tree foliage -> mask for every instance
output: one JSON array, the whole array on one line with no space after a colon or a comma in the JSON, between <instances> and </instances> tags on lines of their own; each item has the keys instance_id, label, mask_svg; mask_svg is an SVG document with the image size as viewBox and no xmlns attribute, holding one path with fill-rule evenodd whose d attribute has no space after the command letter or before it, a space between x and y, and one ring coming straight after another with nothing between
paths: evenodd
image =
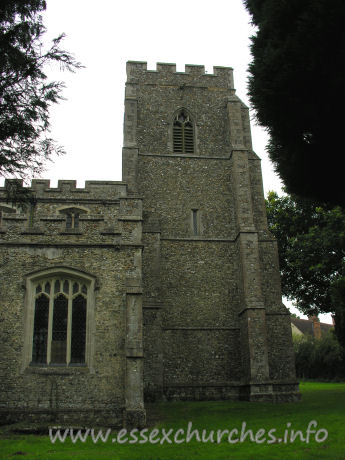
<instances>
[{"instance_id":1,"label":"tree foliage","mask_svg":"<svg viewBox=\"0 0 345 460\"><path fill-rule=\"evenodd\" d=\"M46 50L42 42L42 37L46 30L42 22L41 12L45 10L47 3L43 0L1 0L0 9L0 176L9 175L17 175L23 178L28 171L36 173L41 171L44 161L54 153L62 153L63 149L49 136L49 106L62 99L61 92L64 86L61 82L49 81L45 72L47 65L56 62L62 69L73 70L82 66L70 54L59 47L64 36L63 34L54 39L50 48Z\"/></svg>"},{"instance_id":2,"label":"tree foliage","mask_svg":"<svg viewBox=\"0 0 345 460\"><path fill-rule=\"evenodd\" d=\"M249 67L249 96L252 104L256 111L258 122L267 129L270 138L268 149L270 157L288 192L313 199L345 206L345 196L342 190L343 172L339 165L343 150L343 121L338 109L344 106L345 100L344 84L345 76L345 36L343 24L345 13L345 2L341 0L243 0L252 17L252 21L257 28L257 32L252 38L251 50L253 60ZM327 188L323 185L328 181Z\"/></svg>"},{"instance_id":3,"label":"tree foliage","mask_svg":"<svg viewBox=\"0 0 345 460\"><path fill-rule=\"evenodd\" d=\"M288 298L294 301L298 309L306 314L331 313L335 314L337 327L336 334L341 344L345 347L345 341L342 337L345 332L345 215L341 207L321 206L314 202L294 196L279 196L274 192L269 192L266 204L269 228L278 240L280 267L282 278L282 292Z\"/></svg>"},{"instance_id":4,"label":"tree foliage","mask_svg":"<svg viewBox=\"0 0 345 460\"><path fill-rule=\"evenodd\" d=\"M335 316L335 332L341 345L345 350L345 277L341 277L332 284L331 289L331 294L332 304L334 308Z\"/></svg>"},{"instance_id":5,"label":"tree foliage","mask_svg":"<svg viewBox=\"0 0 345 460\"><path fill-rule=\"evenodd\" d=\"M333 332L331 331L320 339L316 339L309 335L293 336L293 341L295 354L296 372L298 378L317 379L325 379L329 380L342 379L345 377L344 352Z\"/></svg>"}]
</instances>

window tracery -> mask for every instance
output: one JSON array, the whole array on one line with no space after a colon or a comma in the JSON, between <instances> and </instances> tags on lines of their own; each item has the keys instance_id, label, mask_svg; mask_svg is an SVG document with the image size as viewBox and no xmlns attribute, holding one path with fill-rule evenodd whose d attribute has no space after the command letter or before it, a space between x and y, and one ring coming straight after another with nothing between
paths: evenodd
<instances>
[{"instance_id":1,"label":"window tracery","mask_svg":"<svg viewBox=\"0 0 345 460\"><path fill-rule=\"evenodd\" d=\"M34 282L34 317L32 351L32 364L58 365L81 364L85 363L87 306L88 287L86 282L64 277L54 277Z\"/></svg>"},{"instance_id":2,"label":"window tracery","mask_svg":"<svg viewBox=\"0 0 345 460\"><path fill-rule=\"evenodd\" d=\"M185 109L181 109L176 115L174 119L173 126L173 149L174 153L193 154L194 152L194 129L193 122L190 116Z\"/></svg>"}]
</instances>

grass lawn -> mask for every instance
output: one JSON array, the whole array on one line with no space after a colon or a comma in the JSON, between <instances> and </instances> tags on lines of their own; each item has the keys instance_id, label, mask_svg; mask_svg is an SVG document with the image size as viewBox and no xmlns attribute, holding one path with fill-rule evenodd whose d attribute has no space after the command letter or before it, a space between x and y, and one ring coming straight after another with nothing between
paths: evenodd
<instances>
[{"instance_id":1,"label":"grass lawn","mask_svg":"<svg viewBox=\"0 0 345 460\"><path fill-rule=\"evenodd\" d=\"M94 444L90 438L83 444L79 439L74 445L68 436L64 444L57 440L53 445L47 435L43 436L10 434L5 426L0 433L0 458L51 459L142 459L162 460L169 459L227 459L231 458L258 459L345 459L345 383L309 383L301 383L302 401L297 403L276 404L221 401L209 402L178 402L149 405L148 410L158 422L154 426L160 430L158 437L162 438L162 429L174 429L169 439L173 440L176 431L181 428L186 432L179 435L178 439L185 439L188 422L192 422L193 430L198 429L201 437L202 430L206 430L206 439L214 431L214 442L196 442L195 435L189 443L170 444L166 441L162 444L138 443L126 444L112 443L115 433L110 434L108 442ZM304 438L309 422L317 421L316 431L322 428L328 430L328 438L322 443L315 442L315 433L311 434L309 443L300 441L299 437L292 443L276 442L268 444L268 430L277 429L271 434L278 438L283 438L287 423L291 423L288 434L289 441L291 430L302 430ZM246 422L246 431L251 429L255 435L260 428L266 431L259 439L267 438L265 442L259 444L251 441L249 433L244 442L229 443L226 432L221 442L217 444L217 430L229 430L238 429L240 438L242 422ZM319 437L324 438L324 431ZM235 432L232 439L237 437Z\"/></svg>"}]
</instances>

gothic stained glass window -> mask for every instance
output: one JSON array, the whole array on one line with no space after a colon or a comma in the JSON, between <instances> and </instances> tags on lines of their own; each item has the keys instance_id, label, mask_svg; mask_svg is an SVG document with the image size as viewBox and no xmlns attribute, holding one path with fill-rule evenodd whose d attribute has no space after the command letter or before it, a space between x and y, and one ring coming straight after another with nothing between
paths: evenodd
<instances>
[{"instance_id":1,"label":"gothic stained glass window","mask_svg":"<svg viewBox=\"0 0 345 460\"><path fill-rule=\"evenodd\" d=\"M47 346L48 326L49 304L49 298L43 294L41 294L36 298L35 305L34 327L33 338L33 347L32 358L33 362L38 363L46 363L47 355ZM40 291L37 288L36 291Z\"/></svg>"},{"instance_id":2,"label":"gothic stained glass window","mask_svg":"<svg viewBox=\"0 0 345 460\"><path fill-rule=\"evenodd\" d=\"M84 364L86 352L86 336L87 302L88 286L83 282L73 279L55 277L36 282L34 286L34 304L35 305L33 335L32 364L47 365L55 365Z\"/></svg>"},{"instance_id":3,"label":"gothic stained glass window","mask_svg":"<svg viewBox=\"0 0 345 460\"><path fill-rule=\"evenodd\" d=\"M63 284L63 291L66 295L67 294L69 293L69 284L68 280L65 280Z\"/></svg>"},{"instance_id":4,"label":"gothic stained glass window","mask_svg":"<svg viewBox=\"0 0 345 460\"><path fill-rule=\"evenodd\" d=\"M173 124L173 149L174 153L193 154L194 152L194 130L193 123L189 115L186 111L182 109L176 114Z\"/></svg>"},{"instance_id":5,"label":"gothic stained glass window","mask_svg":"<svg viewBox=\"0 0 345 460\"><path fill-rule=\"evenodd\" d=\"M73 299L72 308L72 325L71 348L71 363L80 363L84 362L85 358L85 350L86 328L86 299L81 295L79 295Z\"/></svg>"},{"instance_id":6,"label":"gothic stained glass window","mask_svg":"<svg viewBox=\"0 0 345 460\"><path fill-rule=\"evenodd\" d=\"M45 285L45 292L48 294L50 294L50 284L48 281Z\"/></svg>"},{"instance_id":7,"label":"gothic stained glass window","mask_svg":"<svg viewBox=\"0 0 345 460\"><path fill-rule=\"evenodd\" d=\"M63 294L59 294L54 300L53 317L52 333L51 348L51 364L61 364L66 363L67 335L68 304L68 300Z\"/></svg>"}]
</instances>

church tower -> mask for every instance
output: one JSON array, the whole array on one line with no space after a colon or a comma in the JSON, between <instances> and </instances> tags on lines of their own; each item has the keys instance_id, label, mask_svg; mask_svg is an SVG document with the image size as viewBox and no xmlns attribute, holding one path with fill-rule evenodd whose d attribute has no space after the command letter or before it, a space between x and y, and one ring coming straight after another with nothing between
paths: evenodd
<instances>
[{"instance_id":1,"label":"church tower","mask_svg":"<svg viewBox=\"0 0 345 460\"><path fill-rule=\"evenodd\" d=\"M144 389L146 399L200 399L293 400L299 398L295 375L289 311L282 305L276 240L268 231L259 158L252 149L248 109L235 94L232 68L214 67L214 74L205 74L204 66L186 65L185 72L176 72L176 64L158 63L156 71L148 70L145 62L129 61L127 65L123 160L123 181L127 183L130 196L143 198L143 281Z\"/></svg>"},{"instance_id":2,"label":"church tower","mask_svg":"<svg viewBox=\"0 0 345 460\"><path fill-rule=\"evenodd\" d=\"M53 424L86 424L90 426L121 426L141 428L147 423L144 400L171 399L244 399L252 401L291 401L299 398L295 374L289 311L282 305L276 241L268 231L259 158L252 150L248 109L235 94L231 68L215 67L214 74L205 74L203 66L186 66L185 72L176 72L175 64L157 64L157 71L148 71L144 62L128 62L125 102L123 165L123 181L86 181L83 188L78 188L75 180L60 180L55 188L46 179L35 179L27 190L29 199L21 205L8 203L8 190L18 182L9 180L0 189L0 316L2 331L0 338L0 416L8 422L29 420Z\"/></svg>"}]
</instances>

